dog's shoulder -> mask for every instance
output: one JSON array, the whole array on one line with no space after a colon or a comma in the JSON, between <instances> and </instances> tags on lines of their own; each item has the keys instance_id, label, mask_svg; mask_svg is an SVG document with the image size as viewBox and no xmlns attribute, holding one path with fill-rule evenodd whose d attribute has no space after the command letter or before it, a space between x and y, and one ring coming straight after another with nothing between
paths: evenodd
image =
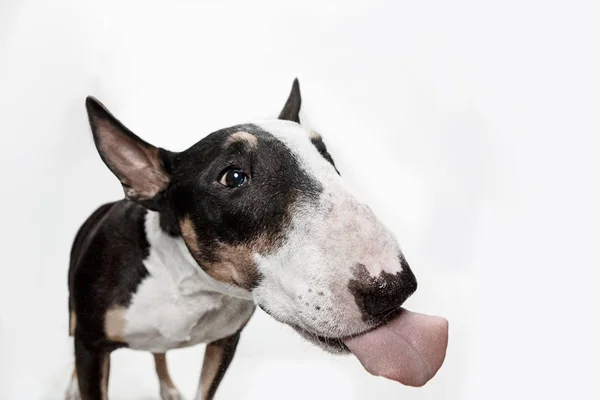
<instances>
[{"instance_id":1,"label":"dog's shoulder","mask_svg":"<svg viewBox=\"0 0 600 400\"><path fill-rule=\"evenodd\" d=\"M89 312L99 311L115 305L127 305L137 287L148 274L143 261L149 255L150 247L145 230L145 218L148 211L142 205L126 200L106 204L97 209L84 223L76 236L71 253L71 260L69 274L69 290L75 301L79 310L85 309Z\"/></svg>"}]
</instances>

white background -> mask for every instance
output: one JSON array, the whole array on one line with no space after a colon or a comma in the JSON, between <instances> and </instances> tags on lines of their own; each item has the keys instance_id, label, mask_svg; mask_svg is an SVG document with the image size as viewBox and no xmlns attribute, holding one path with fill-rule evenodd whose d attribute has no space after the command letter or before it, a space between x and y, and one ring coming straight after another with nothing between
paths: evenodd
<instances>
[{"instance_id":1,"label":"white background","mask_svg":"<svg viewBox=\"0 0 600 400\"><path fill-rule=\"evenodd\" d=\"M214 130L251 119L275 117L287 96L293 77L300 77L304 101L302 116L308 125L323 134L344 177L360 192L397 236L421 286L406 306L416 311L443 315L450 320L450 342L446 363L427 387L415 389L368 375L353 357L332 357L309 344L259 311L244 332L238 353L218 393L218 399L598 399L598 332L599 161L600 68L598 10L594 2L510 1L396 1L269 1L16 1L0 1L0 98L2 251L0 261L0 399L61 399L72 368L72 343L67 334L67 273L69 246L78 227L98 204L122 197L120 185L101 162L93 146L84 110L84 97L91 93L99 98L134 131L155 145L181 151ZM159 399L150 355L123 349L113 355L110 394L112 399ZM188 399L195 392L203 350L200 346L169 353L172 376Z\"/></svg>"}]
</instances>

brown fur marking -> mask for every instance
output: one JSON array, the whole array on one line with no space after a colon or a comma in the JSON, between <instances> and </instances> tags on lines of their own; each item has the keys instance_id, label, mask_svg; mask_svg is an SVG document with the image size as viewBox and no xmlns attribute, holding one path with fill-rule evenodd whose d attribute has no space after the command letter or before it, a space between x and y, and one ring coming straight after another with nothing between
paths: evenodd
<instances>
[{"instance_id":1,"label":"brown fur marking","mask_svg":"<svg viewBox=\"0 0 600 400\"><path fill-rule=\"evenodd\" d=\"M122 307L117 307L110 309L106 312L105 317L104 325L106 336L111 340L119 342L125 342L124 336L125 326L126 322L125 317L127 309Z\"/></svg>"},{"instance_id":2,"label":"brown fur marking","mask_svg":"<svg viewBox=\"0 0 600 400\"><path fill-rule=\"evenodd\" d=\"M258 253L262 253L262 245L256 244L247 246L243 245L233 246L224 244L220 244L216 253L217 262L206 262L202 264L206 266L206 272L214 278L221 281L235 284L243 288L250 290L255 286L260 276L255 262L253 258L254 254Z\"/></svg>"},{"instance_id":3,"label":"brown fur marking","mask_svg":"<svg viewBox=\"0 0 600 400\"><path fill-rule=\"evenodd\" d=\"M158 377L161 382L165 382L169 388L176 388L169 374L167 362L165 353L153 353L155 364L155 369Z\"/></svg>"},{"instance_id":4,"label":"brown fur marking","mask_svg":"<svg viewBox=\"0 0 600 400\"><path fill-rule=\"evenodd\" d=\"M77 320L75 312L71 311L73 312L70 312L69 329L69 336L74 336L75 331L76 327Z\"/></svg>"},{"instance_id":5,"label":"brown fur marking","mask_svg":"<svg viewBox=\"0 0 600 400\"><path fill-rule=\"evenodd\" d=\"M242 142L248 144L251 148L255 148L258 143L257 137L247 132L243 131L239 131L229 136L225 142L223 147L227 147L236 142Z\"/></svg>"},{"instance_id":6,"label":"brown fur marking","mask_svg":"<svg viewBox=\"0 0 600 400\"><path fill-rule=\"evenodd\" d=\"M210 389L220 369L224 353L223 347L212 344L208 344L205 351L205 356L202 368L200 380L201 384L202 398L204 400L208 399Z\"/></svg>"},{"instance_id":7,"label":"brown fur marking","mask_svg":"<svg viewBox=\"0 0 600 400\"><path fill-rule=\"evenodd\" d=\"M249 290L255 286L260 277L255 263L252 256L256 253L263 254L269 251L275 244L266 240L257 240L254 244L233 246L224 244L219 244L214 256L211 260L207 260L202 254L195 229L192 221L187 217L180 221L180 226L183 237L193 257L211 277L222 282L234 284Z\"/></svg>"},{"instance_id":8,"label":"brown fur marking","mask_svg":"<svg viewBox=\"0 0 600 400\"><path fill-rule=\"evenodd\" d=\"M200 250L197 235L194 226L193 222L187 217L180 221L180 228L183 238L194 258L198 257L200 254Z\"/></svg>"},{"instance_id":9,"label":"brown fur marking","mask_svg":"<svg viewBox=\"0 0 600 400\"><path fill-rule=\"evenodd\" d=\"M108 384L110 372L110 354L108 351L104 356L102 373L101 390L102 400L108 400Z\"/></svg>"}]
</instances>

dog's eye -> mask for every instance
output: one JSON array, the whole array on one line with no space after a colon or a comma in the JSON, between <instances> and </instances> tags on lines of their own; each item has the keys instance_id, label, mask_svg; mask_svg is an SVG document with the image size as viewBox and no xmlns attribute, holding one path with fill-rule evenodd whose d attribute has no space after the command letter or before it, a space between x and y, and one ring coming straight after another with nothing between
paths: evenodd
<instances>
[{"instance_id":1,"label":"dog's eye","mask_svg":"<svg viewBox=\"0 0 600 400\"><path fill-rule=\"evenodd\" d=\"M242 186L248 182L248 176L242 171L237 169L233 169L228 171L224 173L219 182L223 185L232 188Z\"/></svg>"}]
</instances>

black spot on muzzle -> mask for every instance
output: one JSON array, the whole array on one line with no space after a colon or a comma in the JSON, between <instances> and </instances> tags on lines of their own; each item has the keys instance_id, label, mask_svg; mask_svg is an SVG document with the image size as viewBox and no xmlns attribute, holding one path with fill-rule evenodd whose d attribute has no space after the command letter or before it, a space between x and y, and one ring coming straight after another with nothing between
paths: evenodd
<instances>
[{"instance_id":1,"label":"black spot on muzzle","mask_svg":"<svg viewBox=\"0 0 600 400\"><path fill-rule=\"evenodd\" d=\"M399 255L399 259L402 269L399 273L393 274L383 271L376 277L371 276L365 265L358 263L355 268L354 279L350 280L348 287L350 291L354 296L356 302L363 315L363 321L371 323L381 323L396 311L417 289L417 282L415 277L408 264L402 255Z\"/></svg>"}]
</instances>

